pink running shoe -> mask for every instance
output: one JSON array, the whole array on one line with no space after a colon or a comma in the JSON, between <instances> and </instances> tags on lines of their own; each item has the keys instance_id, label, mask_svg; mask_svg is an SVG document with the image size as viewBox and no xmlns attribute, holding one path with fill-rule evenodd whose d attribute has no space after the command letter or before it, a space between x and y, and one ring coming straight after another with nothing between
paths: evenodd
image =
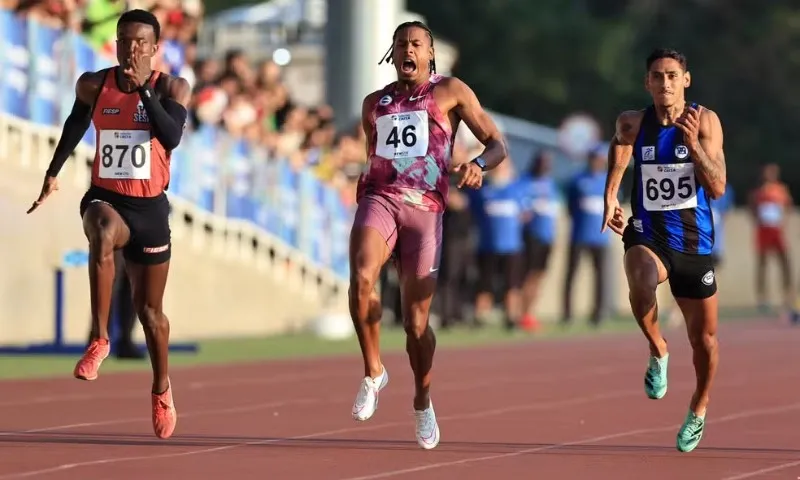
<instances>
[{"instance_id":1,"label":"pink running shoe","mask_svg":"<svg viewBox=\"0 0 800 480\"><path fill-rule=\"evenodd\" d=\"M177 415L171 389L171 385L169 385L166 391L160 394L152 394L152 418L153 428L156 436L162 439L169 438L173 433L175 429L177 421Z\"/></svg>"},{"instance_id":2,"label":"pink running shoe","mask_svg":"<svg viewBox=\"0 0 800 480\"><path fill-rule=\"evenodd\" d=\"M110 352L110 345L108 339L93 339L90 343L85 352L77 364L74 370L74 374L75 378L90 381L95 380L98 376L98 371L102 363L108 356Z\"/></svg>"}]
</instances>

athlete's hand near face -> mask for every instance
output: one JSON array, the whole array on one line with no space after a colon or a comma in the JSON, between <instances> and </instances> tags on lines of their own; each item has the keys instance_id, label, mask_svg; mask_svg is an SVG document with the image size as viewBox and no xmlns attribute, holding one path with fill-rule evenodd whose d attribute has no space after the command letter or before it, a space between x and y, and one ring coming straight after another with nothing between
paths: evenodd
<instances>
[{"instance_id":1,"label":"athlete's hand near face","mask_svg":"<svg viewBox=\"0 0 800 480\"><path fill-rule=\"evenodd\" d=\"M137 88L139 88L145 85L150 77L152 70L151 64L152 56L147 54L138 46L134 46L131 56L128 62L129 66L125 68L123 72L126 78Z\"/></svg>"}]
</instances>

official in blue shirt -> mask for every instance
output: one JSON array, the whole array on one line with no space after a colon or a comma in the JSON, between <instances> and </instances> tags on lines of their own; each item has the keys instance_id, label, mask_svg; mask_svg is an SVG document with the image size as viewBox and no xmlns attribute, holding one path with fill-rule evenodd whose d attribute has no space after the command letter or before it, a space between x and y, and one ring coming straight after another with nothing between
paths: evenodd
<instances>
[{"instance_id":1,"label":"official in blue shirt","mask_svg":"<svg viewBox=\"0 0 800 480\"><path fill-rule=\"evenodd\" d=\"M532 160L529 172L522 176L519 181L525 198L524 203L526 211L523 235L524 247L524 263L525 275L522 293L523 324L535 327L538 323L535 314L535 307L541 282L547 269L556 231L556 225L559 208L559 188L551 175L553 156L551 151L541 150Z\"/></svg>"},{"instance_id":2,"label":"official in blue shirt","mask_svg":"<svg viewBox=\"0 0 800 480\"><path fill-rule=\"evenodd\" d=\"M727 215L734 206L734 195L732 187L728 184L722 197L715 199L711 199L710 203L713 220L714 230L714 243L711 254L715 268L721 263L724 251L725 231L725 219Z\"/></svg>"},{"instance_id":3,"label":"official in blue shirt","mask_svg":"<svg viewBox=\"0 0 800 480\"><path fill-rule=\"evenodd\" d=\"M510 162L504 162L488 174L482 188L477 190L467 190L469 197L469 207L478 231L477 260L479 278L477 284L477 291L475 310L476 322L481 323L493 306L495 291L505 300L505 326L510 329L517 327L520 314L519 290L521 282L523 242L522 238L524 202L524 192L519 182L514 178Z\"/></svg>"},{"instance_id":4,"label":"official in blue shirt","mask_svg":"<svg viewBox=\"0 0 800 480\"><path fill-rule=\"evenodd\" d=\"M605 153L600 145L589 153L587 169L574 177L567 187L567 203L572 224L563 299L563 323L569 323L572 319L572 287L580 257L587 252L592 260L595 277L594 306L590 321L597 326L608 313L610 276L610 232L601 232L604 212L604 193L607 174Z\"/></svg>"}]
</instances>

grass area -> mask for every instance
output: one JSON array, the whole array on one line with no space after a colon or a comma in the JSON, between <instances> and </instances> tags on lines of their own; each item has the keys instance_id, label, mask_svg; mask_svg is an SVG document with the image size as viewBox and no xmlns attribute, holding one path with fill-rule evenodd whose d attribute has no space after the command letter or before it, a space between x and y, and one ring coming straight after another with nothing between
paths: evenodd
<instances>
[{"instance_id":1,"label":"grass area","mask_svg":"<svg viewBox=\"0 0 800 480\"><path fill-rule=\"evenodd\" d=\"M170 356L171 367L206 365L339 355L359 354L359 347L355 337L340 341L324 340L309 333L264 337L210 340L200 342L200 350L197 354L175 353ZM632 317L621 317L610 320L598 328L591 327L584 321L579 321L567 328L552 324L546 324L536 333L513 332L509 333L499 327L489 326L482 329L456 328L447 331L437 330L437 348L444 349L551 340L636 331L637 327ZM43 377L70 377L77 356L19 356L0 356L0 379ZM403 331L397 328L383 328L381 346L383 352L403 351L405 347L405 337ZM137 371L149 370L149 361L119 360L110 357L103 365L103 372ZM726 321L753 318L753 313L739 310L726 315Z\"/></svg>"}]
</instances>

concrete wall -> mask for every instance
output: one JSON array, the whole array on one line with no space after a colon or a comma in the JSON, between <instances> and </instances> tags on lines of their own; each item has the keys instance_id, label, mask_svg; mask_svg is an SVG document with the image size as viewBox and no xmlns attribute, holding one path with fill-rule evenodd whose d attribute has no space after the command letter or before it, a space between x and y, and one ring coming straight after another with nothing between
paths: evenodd
<instances>
[{"instance_id":1,"label":"concrete wall","mask_svg":"<svg viewBox=\"0 0 800 480\"><path fill-rule=\"evenodd\" d=\"M205 215L172 198L173 257L165 301L165 310L172 323L172 338L178 340L226 336L261 335L303 328L326 310L346 311L346 286L330 274L305 263L305 259L273 238L248 226ZM13 119L0 118L0 267L0 345L51 340L53 333L54 303L53 272L66 250L87 248L78 211L80 199L88 183L86 164L70 161L59 177L61 188L30 216L25 213L40 191L43 173L50 158L54 143L52 134ZM70 341L84 341L89 324L89 294L86 267L66 272L65 333ZM252 239L258 240L258 249L252 249ZM82 151L82 161L88 152Z\"/></svg>"}]
</instances>

